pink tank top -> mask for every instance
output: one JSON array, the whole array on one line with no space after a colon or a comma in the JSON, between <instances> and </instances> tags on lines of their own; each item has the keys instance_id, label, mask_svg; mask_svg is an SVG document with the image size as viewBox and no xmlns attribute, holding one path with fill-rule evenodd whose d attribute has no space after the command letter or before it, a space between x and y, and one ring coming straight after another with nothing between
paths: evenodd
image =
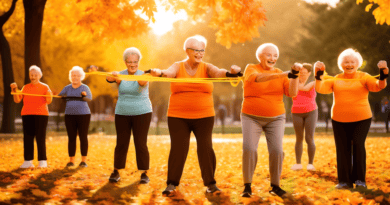
<instances>
[{"instance_id":1,"label":"pink tank top","mask_svg":"<svg viewBox=\"0 0 390 205\"><path fill-rule=\"evenodd\" d=\"M318 108L315 100L316 98L316 94L315 87L314 87L309 91L299 91L297 96L293 98L292 114L293 113L305 113L310 112Z\"/></svg>"}]
</instances>

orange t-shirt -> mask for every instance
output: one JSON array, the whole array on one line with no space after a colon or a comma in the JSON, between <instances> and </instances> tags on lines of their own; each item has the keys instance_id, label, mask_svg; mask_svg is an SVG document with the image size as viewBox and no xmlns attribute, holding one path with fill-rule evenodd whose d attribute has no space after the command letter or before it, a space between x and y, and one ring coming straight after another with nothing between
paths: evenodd
<instances>
[{"instance_id":1,"label":"orange t-shirt","mask_svg":"<svg viewBox=\"0 0 390 205\"><path fill-rule=\"evenodd\" d=\"M213 91L213 83L179 83L171 82L171 94L168 109L168 117L175 117L189 119L196 119L208 117L215 116L214 106L212 93ZM184 64L185 63L181 61L179 70L175 78L208 78L207 70L205 62L200 63L194 76L190 76L186 71Z\"/></svg>"},{"instance_id":2,"label":"orange t-shirt","mask_svg":"<svg viewBox=\"0 0 390 205\"><path fill-rule=\"evenodd\" d=\"M339 79L345 79L344 73L335 76L335 78L316 82L316 92L323 94L328 94L333 93L332 119L339 122L355 122L368 119L372 117L372 113L368 99L369 92L377 92L381 90L377 84L378 80L370 75L364 72L357 71L356 79L361 79L358 81L354 81L336 80Z\"/></svg>"},{"instance_id":3,"label":"orange t-shirt","mask_svg":"<svg viewBox=\"0 0 390 205\"><path fill-rule=\"evenodd\" d=\"M266 73L270 74L275 73L282 73L283 71L275 67L273 70L266 70L262 68L260 64L248 64L245 70L244 75L245 77L243 85L244 93L244 98L242 106L242 113L258 116L265 117L274 117L285 113L285 109L283 99L283 94L289 97L289 79L286 77L276 79L265 82L255 82L256 77L255 73Z\"/></svg>"},{"instance_id":4,"label":"orange t-shirt","mask_svg":"<svg viewBox=\"0 0 390 205\"><path fill-rule=\"evenodd\" d=\"M23 98L23 107L21 113L22 116L27 115L44 115L48 116L49 114L46 98L47 97L32 96L24 95ZM31 84L26 84L22 89L22 93L46 95L47 91L50 91L48 85L41 82L35 85Z\"/></svg>"}]
</instances>

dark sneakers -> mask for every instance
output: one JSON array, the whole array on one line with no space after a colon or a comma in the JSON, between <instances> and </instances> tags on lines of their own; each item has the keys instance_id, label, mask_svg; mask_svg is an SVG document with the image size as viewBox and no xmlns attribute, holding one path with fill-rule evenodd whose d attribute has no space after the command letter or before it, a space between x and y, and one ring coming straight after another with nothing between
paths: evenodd
<instances>
[{"instance_id":1,"label":"dark sneakers","mask_svg":"<svg viewBox=\"0 0 390 205\"><path fill-rule=\"evenodd\" d=\"M206 187L208 187L206 191L208 193L218 193L222 191L215 185L217 184L211 184Z\"/></svg>"},{"instance_id":2,"label":"dark sneakers","mask_svg":"<svg viewBox=\"0 0 390 205\"><path fill-rule=\"evenodd\" d=\"M71 167L76 165L72 162L68 162L66 166L67 167Z\"/></svg>"},{"instance_id":3,"label":"dark sneakers","mask_svg":"<svg viewBox=\"0 0 390 205\"><path fill-rule=\"evenodd\" d=\"M120 176L118 170L114 170L112 174L110 176L109 181L112 182L118 182L120 180Z\"/></svg>"},{"instance_id":4,"label":"dark sneakers","mask_svg":"<svg viewBox=\"0 0 390 205\"><path fill-rule=\"evenodd\" d=\"M348 189L353 188L353 185L349 183L343 182L338 182L340 183L336 185L335 188L338 189Z\"/></svg>"},{"instance_id":5,"label":"dark sneakers","mask_svg":"<svg viewBox=\"0 0 390 205\"><path fill-rule=\"evenodd\" d=\"M247 183L246 185L245 183L245 188L241 196L244 197L249 197L247 198L251 197L252 193L251 188L251 183Z\"/></svg>"},{"instance_id":6,"label":"dark sneakers","mask_svg":"<svg viewBox=\"0 0 390 205\"><path fill-rule=\"evenodd\" d=\"M83 167L83 168L87 167L87 166L86 162L84 162L82 161L79 165L79 167Z\"/></svg>"},{"instance_id":7,"label":"dark sneakers","mask_svg":"<svg viewBox=\"0 0 390 205\"><path fill-rule=\"evenodd\" d=\"M149 178L146 174L146 172L145 172L141 174L141 177L140 184L145 184L149 183L150 179Z\"/></svg>"},{"instance_id":8,"label":"dark sneakers","mask_svg":"<svg viewBox=\"0 0 390 205\"><path fill-rule=\"evenodd\" d=\"M172 185L174 184L169 184L166 188L162 193L163 196L172 196L175 192L176 186Z\"/></svg>"},{"instance_id":9,"label":"dark sneakers","mask_svg":"<svg viewBox=\"0 0 390 205\"><path fill-rule=\"evenodd\" d=\"M269 191L270 194L275 195L276 195L283 198L284 196L287 192L282 189L278 186L274 185L271 184L272 190Z\"/></svg>"}]
</instances>

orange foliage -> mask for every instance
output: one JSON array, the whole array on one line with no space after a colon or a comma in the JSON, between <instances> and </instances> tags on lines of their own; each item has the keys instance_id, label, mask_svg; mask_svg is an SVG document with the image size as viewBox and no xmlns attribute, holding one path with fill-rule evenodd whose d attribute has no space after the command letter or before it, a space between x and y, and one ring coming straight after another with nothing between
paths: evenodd
<instances>
[{"instance_id":1,"label":"orange foliage","mask_svg":"<svg viewBox=\"0 0 390 205\"><path fill-rule=\"evenodd\" d=\"M293 171L289 169L295 162L294 144L295 136L285 136L283 145L285 154L281 183L282 188L289 193L286 199L269 195L268 151L265 138L261 137L258 150L258 162L252 184L253 197L249 198L239 197L243 190L242 167L242 135L228 135L214 134L214 139L219 139L213 146L216 153L217 161L216 180L218 186L223 190L220 195L206 195L197 159L195 138L191 139L190 149L180 185L177 189L177 196L166 198L161 193L166 185L168 155L170 147L169 136L149 136L148 143L150 154L150 169L148 173L151 180L149 184L145 185L139 184L140 174L137 170L133 141L131 143L127 158L126 170L120 170L121 178L120 183L109 183L108 178L113 168L113 156L116 140L116 136L90 135L89 139L88 168L64 168L68 161L67 150L67 137L63 136L53 137L49 134L47 140L48 169L17 169L23 163L23 146L22 139L18 138L5 140L0 138L0 199L0 203L41 204L142 204L315 204L390 204L389 189L390 163L388 146L390 138L368 138L366 143L367 151L367 184L370 189L335 190L334 186L337 182L335 151L333 136L319 133L315 138L317 150L314 165L318 168L316 172L300 171ZM302 161L305 168L308 159L305 150ZM76 162L80 161L79 144L76 155ZM219 138L230 139L224 142Z\"/></svg>"},{"instance_id":2,"label":"orange foliage","mask_svg":"<svg viewBox=\"0 0 390 205\"><path fill-rule=\"evenodd\" d=\"M374 4L376 4L378 7L372 12L376 20L376 23L382 25L385 23L388 25L390 25L390 0L367 0L371 3L366 6L366 12L370 12L369 11ZM357 4L362 3L363 3L364 0L356 0Z\"/></svg>"}]
</instances>

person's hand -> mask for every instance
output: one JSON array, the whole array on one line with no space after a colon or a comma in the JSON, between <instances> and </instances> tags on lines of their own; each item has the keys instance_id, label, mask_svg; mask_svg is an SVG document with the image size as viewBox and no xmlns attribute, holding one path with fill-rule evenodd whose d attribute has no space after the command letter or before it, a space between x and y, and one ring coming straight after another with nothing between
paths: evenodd
<instances>
[{"instance_id":1,"label":"person's hand","mask_svg":"<svg viewBox=\"0 0 390 205\"><path fill-rule=\"evenodd\" d=\"M232 65L230 69L230 73L232 74L236 74L240 72L241 70L241 68L240 67L236 65Z\"/></svg>"},{"instance_id":2,"label":"person's hand","mask_svg":"<svg viewBox=\"0 0 390 205\"><path fill-rule=\"evenodd\" d=\"M302 68L302 64L298 63L294 63L294 65L290 68L294 71L297 72L298 71L299 72Z\"/></svg>"},{"instance_id":3,"label":"person's hand","mask_svg":"<svg viewBox=\"0 0 390 205\"><path fill-rule=\"evenodd\" d=\"M114 77L118 77L119 73L120 72L114 71L113 70L112 74Z\"/></svg>"},{"instance_id":4,"label":"person's hand","mask_svg":"<svg viewBox=\"0 0 390 205\"><path fill-rule=\"evenodd\" d=\"M87 95L86 91L82 91L81 94L82 96L86 96Z\"/></svg>"},{"instance_id":5,"label":"person's hand","mask_svg":"<svg viewBox=\"0 0 390 205\"><path fill-rule=\"evenodd\" d=\"M12 92L16 92L17 88L18 88L16 83L15 82L10 84L11 90Z\"/></svg>"},{"instance_id":6,"label":"person's hand","mask_svg":"<svg viewBox=\"0 0 390 205\"><path fill-rule=\"evenodd\" d=\"M152 76L159 77L161 76L162 72L160 69L156 68L153 69L152 68L150 73Z\"/></svg>"},{"instance_id":7,"label":"person's hand","mask_svg":"<svg viewBox=\"0 0 390 205\"><path fill-rule=\"evenodd\" d=\"M387 75L389 73L389 69L387 65L387 62L384 60L382 60L378 62L378 67L379 69L383 69L383 73Z\"/></svg>"},{"instance_id":8,"label":"person's hand","mask_svg":"<svg viewBox=\"0 0 390 205\"><path fill-rule=\"evenodd\" d=\"M317 71L325 71L325 64L323 62L317 61L314 65L315 69L315 73L317 73Z\"/></svg>"},{"instance_id":9,"label":"person's hand","mask_svg":"<svg viewBox=\"0 0 390 205\"><path fill-rule=\"evenodd\" d=\"M49 90L48 90L45 95L52 96L54 94Z\"/></svg>"},{"instance_id":10,"label":"person's hand","mask_svg":"<svg viewBox=\"0 0 390 205\"><path fill-rule=\"evenodd\" d=\"M98 69L98 67L94 65L91 65L88 70L90 72L96 72Z\"/></svg>"}]
</instances>

